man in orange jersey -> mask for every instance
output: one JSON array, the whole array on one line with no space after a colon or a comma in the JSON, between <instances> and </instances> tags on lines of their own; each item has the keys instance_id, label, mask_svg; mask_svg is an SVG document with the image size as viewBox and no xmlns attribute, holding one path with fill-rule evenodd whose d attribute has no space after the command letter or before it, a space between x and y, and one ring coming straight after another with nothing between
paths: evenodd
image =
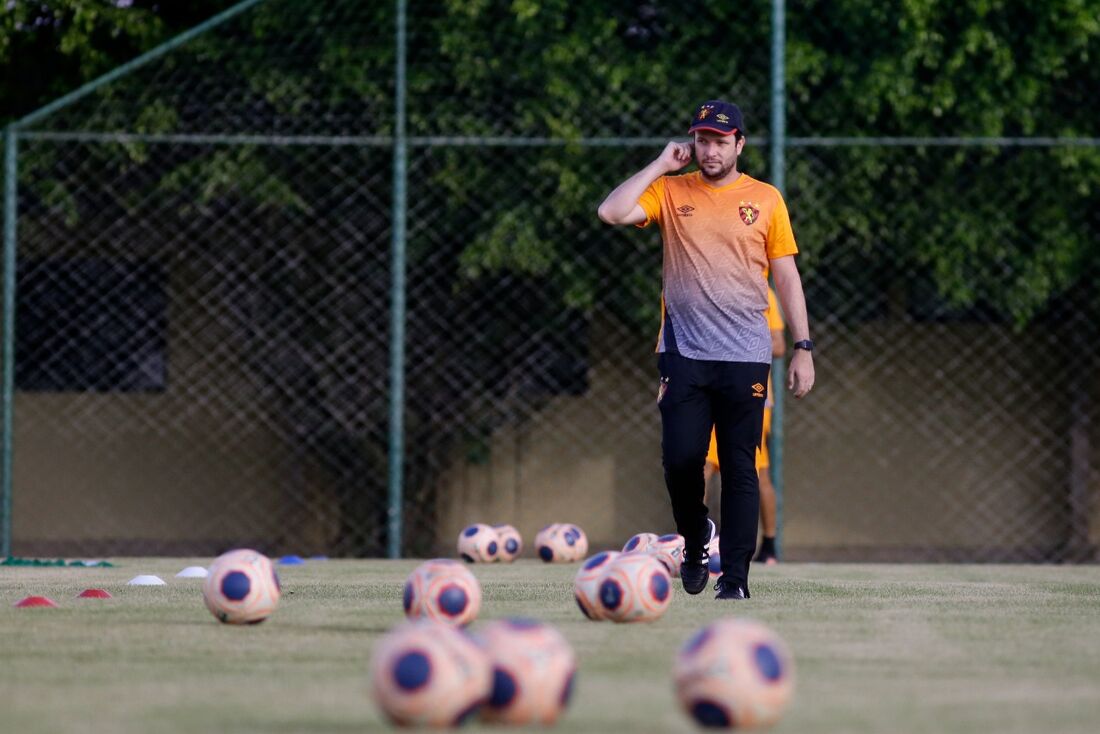
<instances>
[{"instance_id":1,"label":"man in orange jersey","mask_svg":"<svg viewBox=\"0 0 1100 734\"><path fill-rule=\"evenodd\" d=\"M760 521L763 532L760 548L753 561L760 563L773 564L778 562L775 543L777 530L777 507L775 489L770 477L770 458L767 443L771 432L772 396L772 383L769 376L768 397L765 403L763 429L755 460L760 491ZM774 291L768 287L768 308L765 313L771 335L773 360L785 356L786 348L783 320ZM707 498L711 496L711 477L720 470L716 437L713 429L703 472Z\"/></svg>"},{"instance_id":2,"label":"man in orange jersey","mask_svg":"<svg viewBox=\"0 0 1100 734\"><path fill-rule=\"evenodd\" d=\"M743 117L737 105L713 99L698 106L689 128L692 143L669 142L658 157L611 192L599 207L599 218L608 224L645 226L658 222L664 244L662 304L663 316L657 346L660 380L657 398L662 418L662 447L665 478L677 527L686 540L681 575L685 592L700 594L709 578L706 538L708 512L704 499L703 469L710 430L714 426L722 469L722 524L719 544L722 572L716 587L718 599L748 599L748 569L755 546L760 497L754 456L761 436L771 358L771 339L764 313L767 307L767 271L771 272L795 342L786 382L797 399L811 391L815 377L804 296L794 256L798 252L785 203L777 189L739 172L736 164L745 144ZM700 170L679 176L668 175L688 165L694 152Z\"/></svg>"}]
</instances>

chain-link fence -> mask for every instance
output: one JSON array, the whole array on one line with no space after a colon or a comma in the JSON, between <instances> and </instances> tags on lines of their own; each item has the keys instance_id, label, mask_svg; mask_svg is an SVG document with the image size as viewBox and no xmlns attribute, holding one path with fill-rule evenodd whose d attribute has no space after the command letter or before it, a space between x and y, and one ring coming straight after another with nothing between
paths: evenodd
<instances>
[{"instance_id":1,"label":"chain-link fence","mask_svg":"<svg viewBox=\"0 0 1100 734\"><path fill-rule=\"evenodd\" d=\"M15 130L17 191L13 551L25 554L204 553L247 542L274 552L381 554L387 542L395 202L406 201L403 553L439 552L470 521L513 522L529 537L550 520L579 521L597 544L615 544L636 531L672 529L661 472L653 345L659 318L661 245L657 233L607 229L594 216L601 197L685 130L693 105L711 96L734 99L745 112L750 140L740 168L768 181L770 3L700 3L690 15L662 3L409 3L405 75L399 74L395 3L252 1ZM915 127L904 103L944 84L896 36L923 32L911 8L850 3L795 8L787 19L786 185L818 354L816 392L784 409L784 541L789 558L1045 560L1090 558L1100 533L1096 444L1095 254L1100 157L1087 100L1087 65L1072 54L1097 49L1098 31L1078 35L1029 130L965 117L966 101L943 99L941 116ZM395 198L394 145L408 145L407 189ZM395 125L397 89L406 95L407 139Z\"/></svg>"}]
</instances>

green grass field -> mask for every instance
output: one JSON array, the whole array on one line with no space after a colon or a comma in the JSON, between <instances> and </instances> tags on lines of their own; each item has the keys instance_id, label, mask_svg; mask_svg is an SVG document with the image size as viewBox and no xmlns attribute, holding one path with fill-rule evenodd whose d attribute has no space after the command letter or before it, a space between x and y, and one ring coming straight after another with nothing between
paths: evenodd
<instances>
[{"instance_id":1,"label":"green grass field","mask_svg":"<svg viewBox=\"0 0 1100 734\"><path fill-rule=\"evenodd\" d=\"M528 562L473 567L485 590L481 620L521 614L556 624L579 653L579 675L573 704L556 729L565 732L682 732L695 730L675 702L670 680L672 654L697 626L722 615L754 616L775 628L790 644L798 665L796 698L776 732L1095 732L1100 730L1100 568L1055 566L791 565L753 569L753 600L721 603L706 595L690 598L677 587L670 611L654 625L616 625L584 621L570 596L575 567ZM415 561L325 561L280 568L285 595L269 622L250 628L218 624L202 605L199 581L172 578L184 565L206 565L210 559L118 559L116 568L0 568L0 729L6 732L364 732L389 730L368 696L367 665L374 641L401 618L400 589ZM29 593L51 596L61 609L16 609L11 605ZM168 587L128 587L124 583L138 573L158 573ZM116 598L101 601L74 598L85 587L106 587Z\"/></svg>"}]
</instances>

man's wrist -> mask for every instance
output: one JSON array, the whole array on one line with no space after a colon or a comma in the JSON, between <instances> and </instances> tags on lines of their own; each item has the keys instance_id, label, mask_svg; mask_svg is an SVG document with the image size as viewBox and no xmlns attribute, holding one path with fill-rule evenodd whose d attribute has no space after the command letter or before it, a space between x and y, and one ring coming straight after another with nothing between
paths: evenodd
<instances>
[{"instance_id":1,"label":"man's wrist","mask_svg":"<svg viewBox=\"0 0 1100 734\"><path fill-rule=\"evenodd\" d=\"M813 341L809 339L803 339L794 342L792 346L794 350L799 351L799 350L811 353L813 352L815 346Z\"/></svg>"}]
</instances>

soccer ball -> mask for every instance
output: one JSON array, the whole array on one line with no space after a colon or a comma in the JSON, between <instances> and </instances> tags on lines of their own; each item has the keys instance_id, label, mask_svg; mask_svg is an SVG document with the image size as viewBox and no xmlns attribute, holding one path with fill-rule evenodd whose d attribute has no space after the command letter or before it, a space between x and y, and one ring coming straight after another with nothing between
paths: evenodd
<instances>
[{"instance_id":1,"label":"soccer ball","mask_svg":"<svg viewBox=\"0 0 1100 734\"><path fill-rule=\"evenodd\" d=\"M576 669L576 659L573 649L561 634L551 626L532 620L513 619L492 622L480 633L493 668L492 691L482 711L485 720L515 726L534 724L553 725L567 705L571 696Z\"/></svg>"},{"instance_id":2,"label":"soccer ball","mask_svg":"<svg viewBox=\"0 0 1100 734\"><path fill-rule=\"evenodd\" d=\"M571 560L581 560L587 556L589 545L587 537L583 530L574 524L563 524L563 537L566 543L571 549Z\"/></svg>"},{"instance_id":3,"label":"soccer ball","mask_svg":"<svg viewBox=\"0 0 1100 734\"><path fill-rule=\"evenodd\" d=\"M615 622L647 622L657 620L668 608L671 598L671 581L668 572L660 562L648 554L628 553L615 558L608 566L598 585L598 612L605 618Z\"/></svg>"},{"instance_id":4,"label":"soccer ball","mask_svg":"<svg viewBox=\"0 0 1100 734\"><path fill-rule=\"evenodd\" d=\"M575 598L578 606L588 619L601 622L604 618L598 602L599 583L611 562L621 555L618 551L604 551L589 558L582 564L575 578L574 586Z\"/></svg>"},{"instance_id":5,"label":"soccer ball","mask_svg":"<svg viewBox=\"0 0 1100 734\"><path fill-rule=\"evenodd\" d=\"M716 549L710 552L708 563L709 574L710 580L717 580L722 575L721 560L720 555Z\"/></svg>"},{"instance_id":6,"label":"soccer ball","mask_svg":"<svg viewBox=\"0 0 1100 734\"><path fill-rule=\"evenodd\" d=\"M624 553L646 552L650 545L657 540L658 536L654 533L644 532L632 536L624 545L622 551Z\"/></svg>"},{"instance_id":7,"label":"soccer ball","mask_svg":"<svg viewBox=\"0 0 1100 734\"><path fill-rule=\"evenodd\" d=\"M240 549L228 552L218 557L210 567L203 585L203 598L208 609L221 622L233 624L255 624L264 621L276 608L281 595L281 588L279 580L270 560L264 555L254 550Z\"/></svg>"},{"instance_id":8,"label":"soccer ball","mask_svg":"<svg viewBox=\"0 0 1100 734\"><path fill-rule=\"evenodd\" d=\"M512 562L521 553L523 545L522 541L522 537L516 528L511 525L504 524L492 526L498 536L498 552L497 559L502 562Z\"/></svg>"},{"instance_id":9,"label":"soccer ball","mask_svg":"<svg viewBox=\"0 0 1100 734\"><path fill-rule=\"evenodd\" d=\"M685 540L680 534L667 534L660 537L649 545L646 552L661 562L672 577L680 577L680 565L683 559Z\"/></svg>"},{"instance_id":10,"label":"soccer ball","mask_svg":"<svg viewBox=\"0 0 1100 734\"><path fill-rule=\"evenodd\" d=\"M480 610L482 595L480 584L476 578L463 564L451 559L434 559L421 564L407 578L403 594L403 605L407 617L411 619L426 618L456 626L466 626L476 618Z\"/></svg>"},{"instance_id":11,"label":"soccer ball","mask_svg":"<svg viewBox=\"0 0 1100 734\"><path fill-rule=\"evenodd\" d=\"M499 548L499 539L496 531L490 526L479 522L463 529L459 536L457 546L460 557L469 563L482 562L491 562L497 560Z\"/></svg>"},{"instance_id":12,"label":"soccer ball","mask_svg":"<svg viewBox=\"0 0 1100 734\"><path fill-rule=\"evenodd\" d=\"M707 727L732 728L752 728L772 725L779 719L792 695L795 677L793 659L785 643L762 623L746 619L723 619L704 627L691 637L676 655L673 671L678 697L686 712L700 724Z\"/></svg>"},{"instance_id":13,"label":"soccer ball","mask_svg":"<svg viewBox=\"0 0 1100 734\"><path fill-rule=\"evenodd\" d=\"M420 620L401 625L390 632L376 644L370 664L372 691L375 701L394 724L405 726L420 726L444 728L460 725L479 708L491 690L492 676L489 660L484 651L466 634L450 626L429 620Z\"/></svg>"},{"instance_id":14,"label":"soccer ball","mask_svg":"<svg viewBox=\"0 0 1100 734\"><path fill-rule=\"evenodd\" d=\"M573 550L576 544L576 538L570 533L569 538L574 542L570 543L566 536L566 526L558 522L543 528L536 536L535 544L539 557L545 562L569 562L577 560Z\"/></svg>"}]
</instances>

